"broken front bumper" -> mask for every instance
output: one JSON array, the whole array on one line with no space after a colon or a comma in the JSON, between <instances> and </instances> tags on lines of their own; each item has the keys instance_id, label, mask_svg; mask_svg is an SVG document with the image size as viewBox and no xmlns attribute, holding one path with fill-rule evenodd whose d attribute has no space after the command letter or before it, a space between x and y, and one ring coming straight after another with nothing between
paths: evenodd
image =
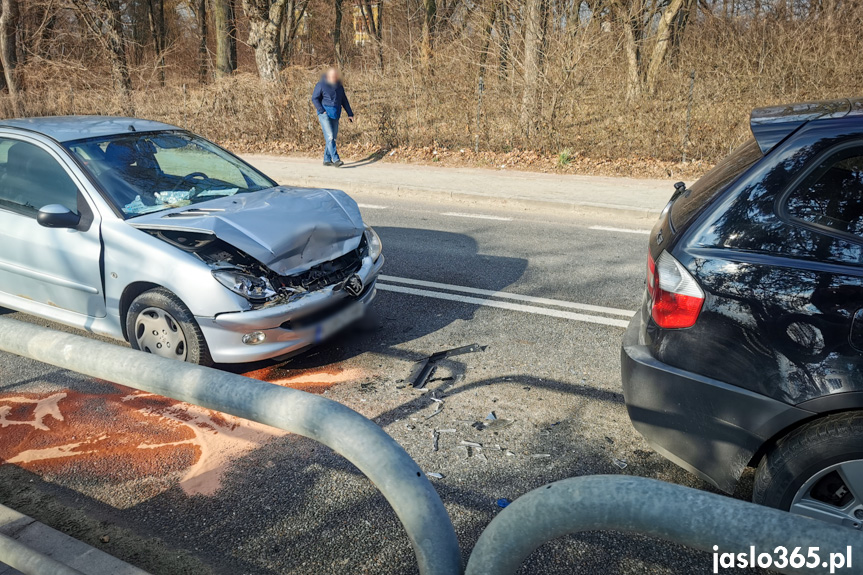
<instances>
[{"instance_id":1,"label":"broken front bumper","mask_svg":"<svg viewBox=\"0 0 863 575\"><path fill-rule=\"evenodd\" d=\"M381 256L373 263L370 257L365 257L357 274L363 281L363 291L357 296L352 296L338 286L331 286L305 294L286 304L247 311L222 313L213 317L196 317L208 345L213 360L218 363L242 363L269 359L289 354L323 341L363 315L376 295L376 282L385 258ZM243 337L256 332L263 334L263 341L255 344L244 343Z\"/></svg>"}]
</instances>

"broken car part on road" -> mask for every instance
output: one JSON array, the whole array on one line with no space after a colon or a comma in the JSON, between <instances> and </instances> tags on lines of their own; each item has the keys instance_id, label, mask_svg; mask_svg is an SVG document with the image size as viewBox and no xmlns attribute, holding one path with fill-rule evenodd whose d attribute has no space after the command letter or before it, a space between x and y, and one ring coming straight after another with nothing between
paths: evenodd
<instances>
[{"instance_id":1,"label":"broken car part on road","mask_svg":"<svg viewBox=\"0 0 863 575\"><path fill-rule=\"evenodd\" d=\"M418 363L419 367L418 373L413 383L413 388L423 388L437 368L437 362L443 359L450 357L469 353L486 351L487 346L482 346L478 344L469 345L442 351L433 353L432 355Z\"/></svg>"}]
</instances>

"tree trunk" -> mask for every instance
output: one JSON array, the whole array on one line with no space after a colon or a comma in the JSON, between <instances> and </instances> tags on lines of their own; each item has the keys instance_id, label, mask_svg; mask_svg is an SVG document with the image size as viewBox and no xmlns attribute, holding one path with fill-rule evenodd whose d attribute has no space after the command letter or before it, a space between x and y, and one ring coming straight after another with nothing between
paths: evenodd
<instances>
[{"instance_id":1,"label":"tree trunk","mask_svg":"<svg viewBox=\"0 0 863 575\"><path fill-rule=\"evenodd\" d=\"M232 0L211 0L211 8L214 20L216 39L216 56L215 73L217 77L223 77L230 76L236 69L237 64L236 49L236 32L234 8Z\"/></svg>"},{"instance_id":2,"label":"tree trunk","mask_svg":"<svg viewBox=\"0 0 863 575\"><path fill-rule=\"evenodd\" d=\"M343 0L334 0L335 19L332 33L334 53L336 60L339 66L344 66L344 60L341 41L341 36L342 18L343 14L342 7Z\"/></svg>"},{"instance_id":3,"label":"tree trunk","mask_svg":"<svg viewBox=\"0 0 863 575\"><path fill-rule=\"evenodd\" d=\"M616 3L615 7L624 32L624 49L627 65L627 78L626 97L627 101L632 101L640 97L643 90L641 73L640 54L637 37L637 32L634 25L633 18L628 7Z\"/></svg>"},{"instance_id":4,"label":"tree trunk","mask_svg":"<svg viewBox=\"0 0 863 575\"><path fill-rule=\"evenodd\" d=\"M529 138L536 127L539 113L539 86L542 74L543 48L545 42L547 7L546 9L547 0L526 0L524 43L524 88L520 121L520 126L525 137Z\"/></svg>"},{"instance_id":5,"label":"tree trunk","mask_svg":"<svg viewBox=\"0 0 863 575\"><path fill-rule=\"evenodd\" d=\"M280 35L286 0L243 0L243 6L249 21L249 45L255 50L255 59L260 78L273 83L278 80L282 67L280 55Z\"/></svg>"},{"instance_id":6,"label":"tree trunk","mask_svg":"<svg viewBox=\"0 0 863 575\"><path fill-rule=\"evenodd\" d=\"M424 14L421 45L422 47L421 52L423 65L427 67L431 61L434 55L434 47L437 19L437 7L436 0L424 0Z\"/></svg>"},{"instance_id":7,"label":"tree trunk","mask_svg":"<svg viewBox=\"0 0 863 575\"><path fill-rule=\"evenodd\" d=\"M20 21L17 0L2 0L0 7L3 11L0 15L0 59L2 63L5 82L8 89L14 115L21 116L20 88L16 40L17 31Z\"/></svg>"},{"instance_id":8,"label":"tree trunk","mask_svg":"<svg viewBox=\"0 0 863 575\"><path fill-rule=\"evenodd\" d=\"M207 46L208 29L206 9L206 0L196 0L196 16L198 27L199 40L198 51L198 72L199 82L203 84L207 82L208 76L209 60Z\"/></svg>"},{"instance_id":9,"label":"tree trunk","mask_svg":"<svg viewBox=\"0 0 863 575\"><path fill-rule=\"evenodd\" d=\"M483 32L483 43L480 51L479 70L479 82L484 83L487 62L490 50L490 46L492 37L492 33L499 9L499 4L498 0L491 0Z\"/></svg>"},{"instance_id":10,"label":"tree trunk","mask_svg":"<svg viewBox=\"0 0 863 575\"><path fill-rule=\"evenodd\" d=\"M655 90L660 70L667 54L674 29L678 25L680 12L684 5L684 0L671 0L661 17L657 25L655 42L647 70L645 82L645 91L649 94L653 94Z\"/></svg>"},{"instance_id":11,"label":"tree trunk","mask_svg":"<svg viewBox=\"0 0 863 575\"><path fill-rule=\"evenodd\" d=\"M377 62L379 70L383 70L384 65L382 37L382 24L383 0L379 0L376 4L377 10L374 10L370 0L359 0L360 10L366 24L367 30L374 36L377 46Z\"/></svg>"},{"instance_id":12,"label":"tree trunk","mask_svg":"<svg viewBox=\"0 0 863 575\"><path fill-rule=\"evenodd\" d=\"M500 14L498 19L500 23L500 44L499 67L499 79L504 82L508 75L509 64L510 44L511 29L510 24L507 0L504 0L500 6Z\"/></svg>"},{"instance_id":13,"label":"tree trunk","mask_svg":"<svg viewBox=\"0 0 863 575\"><path fill-rule=\"evenodd\" d=\"M119 0L96 0L93 5L87 0L71 0L78 17L87 27L95 38L105 49L109 58L111 65L114 88L120 91L123 97L124 114L134 115L134 109L131 98L131 78L127 61L125 38L123 34L123 23Z\"/></svg>"},{"instance_id":14,"label":"tree trunk","mask_svg":"<svg viewBox=\"0 0 863 575\"><path fill-rule=\"evenodd\" d=\"M149 0L149 10L148 14L150 31L158 66L160 85L165 86L165 67L164 52L166 45L166 37L164 15L164 0Z\"/></svg>"}]
</instances>

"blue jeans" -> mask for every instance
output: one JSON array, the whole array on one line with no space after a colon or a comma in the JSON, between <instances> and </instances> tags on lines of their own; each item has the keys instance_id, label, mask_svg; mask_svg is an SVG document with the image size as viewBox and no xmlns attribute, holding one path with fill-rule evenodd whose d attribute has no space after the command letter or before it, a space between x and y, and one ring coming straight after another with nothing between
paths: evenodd
<instances>
[{"instance_id":1,"label":"blue jeans","mask_svg":"<svg viewBox=\"0 0 863 575\"><path fill-rule=\"evenodd\" d=\"M339 124L339 120L330 118L325 111L324 113L318 115L318 119L321 125L326 145L324 156L324 162L336 162L340 160L336 146L336 139L338 134Z\"/></svg>"}]
</instances>

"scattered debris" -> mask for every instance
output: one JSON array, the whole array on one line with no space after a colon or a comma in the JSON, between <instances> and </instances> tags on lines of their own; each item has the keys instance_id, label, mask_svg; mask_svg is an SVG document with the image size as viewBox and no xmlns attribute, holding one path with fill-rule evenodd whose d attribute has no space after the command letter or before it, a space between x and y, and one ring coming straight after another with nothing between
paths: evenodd
<instances>
[{"instance_id":1,"label":"scattered debris","mask_svg":"<svg viewBox=\"0 0 863 575\"><path fill-rule=\"evenodd\" d=\"M492 411L487 415L485 419L488 420L493 421L497 419L496 415L494 411Z\"/></svg>"},{"instance_id":2,"label":"scattered debris","mask_svg":"<svg viewBox=\"0 0 863 575\"><path fill-rule=\"evenodd\" d=\"M105 535L99 538L101 542L106 544L110 542L110 537L107 535Z\"/></svg>"},{"instance_id":3,"label":"scattered debris","mask_svg":"<svg viewBox=\"0 0 863 575\"><path fill-rule=\"evenodd\" d=\"M552 456L549 454L544 453L540 453L538 454L534 454L533 453L532 458L538 459L549 458Z\"/></svg>"},{"instance_id":4,"label":"scattered debris","mask_svg":"<svg viewBox=\"0 0 863 575\"><path fill-rule=\"evenodd\" d=\"M482 448L482 444L474 442L462 440L459 445L468 447L481 448Z\"/></svg>"},{"instance_id":5,"label":"scattered debris","mask_svg":"<svg viewBox=\"0 0 863 575\"><path fill-rule=\"evenodd\" d=\"M517 455L513 452L507 449L506 454L509 457L513 457Z\"/></svg>"},{"instance_id":6,"label":"scattered debris","mask_svg":"<svg viewBox=\"0 0 863 575\"><path fill-rule=\"evenodd\" d=\"M439 414L443 411L443 403L440 403L437 410L431 414L425 417L425 419L429 419Z\"/></svg>"},{"instance_id":7,"label":"scattered debris","mask_svg":"<svg viewBox=\"0 0 863 575\"><path fill-rule=\"evenodd\" d=\"M409 430L414 430L416 428L415 426L407 423L405 427Z\"/></svg>"},{"instance_id":8,"label":"scattered debris","mask_svg":"<svg viewBox=\"0 0 863 575\"><path fill-rule=\"evenodd\" d=\"M443 400L433 396L428 397L433 401L439 403L443 403Z\"/></svg>"},{"instance_id":9,"label":"scattered debris","mask_svg":"<svg viewBox=\"0 0 863 575\"><path fill-rule=\"evenodd\" d=\"M486 424L485 425L485 429L494 431L498 431L506 428L512 425L515 420L505 419L497 419Z\"/></svg>"},{"instance_id":10,"label":"scattered debris","mask_svg":"<svg viewBox=\"0 0 863 575\"><path fill-rule=\"evenodd\" d=\"M456 429L438 429L440 430L435 430L439 433L455 433L456 431Z\"/></svg>"},{"instance_id":11,"label":"scattered debris","mask_svg":"<svg viewBox=\"0 0 863 575\"><path fill-rule=\"evenodd\" d=\"M440 435L438 431L433 431L432 435L433 437L433 451L437 452L439 449L439 439Z\"/></svg>"},{"instance_id":12,"label":"scattered debris","mask_svg":"<svg viewBox=\"0 0 863 575\"><path fill-rule=\"evenodd\" d=\"M431 472L426 474L429 478L430 477L438 479L443 479L445 476L443 474L435 472Z\"/></svg>"},{"instance_id":13,"label":"scattered debris","mask_svg":"<svg viewBox=\"0 0 863 575\"><path fill-rule=\"evenodd\" d=\"M488 461L487 457L481 452L478 452L476 455L477 459L486 462Z\"/></svg>"},{"instance_id":14,"label":"scattered debris","mask_svg":"<svg viewBox=\"0 0 863 575\"><path fill-rule=\"evenodd\" d=\"M433 354L419 363L419 369L418 374L414 380L413 385L414 388L423 388L437 369L437 362L448 357L470 353L483 351L488 347L475 344L469 345L433 353Z\"/></svg>"},{"instance_id":15,"label":"scattered debris","mask_svg":"<svg viewBox=\"0 0 863 575\"><path fill-rule=\"evenodd\" d=\"M505 498L499 498L496 503L498 507L502 508L506 508L511 502L509 499Z\"/></svg>"},{"instance_id":16,"label":"scattered debris","mask_svg":"<svg viewBox=\"0 0 863 575\"><path fill-rule=\"evenodd\" d=\"M614 458L613 457L612 461L618 468L623 469L627 468L628 465L626 461L620 459Z\"/></svg>"}]
</instances>

